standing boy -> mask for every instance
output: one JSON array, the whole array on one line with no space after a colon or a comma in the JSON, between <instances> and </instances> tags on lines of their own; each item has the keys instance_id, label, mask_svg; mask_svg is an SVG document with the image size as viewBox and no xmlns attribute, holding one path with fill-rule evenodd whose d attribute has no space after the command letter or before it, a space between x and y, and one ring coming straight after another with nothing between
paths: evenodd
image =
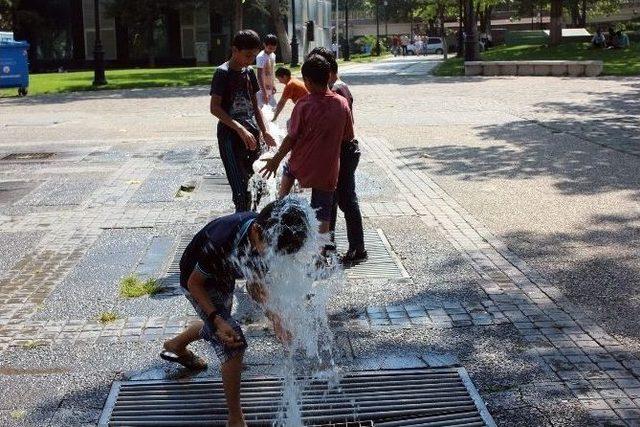
<instances>
[{"instance_id":1,"label":"standing boy","mask_svg":"<svg viewBox=\"0 0 640 427\"><path fill-rule=\"evenodd\" d=\"M299 251L309 233L309 221L301 207L285 199L270 203L258 215L254 212L243 212L221 217L207 224L192 240L185 250L180 262L180 283L185 289L186 296L202 320L193 323L182 333L164 343L164 349L159 355L163 359L181 364L189 369L198 370L206 369L207 363L186 348L189 344L200 339L208 341L213 347L220 361L223 384L228 408L228 426L245 426L240 397L240 387L243 355L247 347L247 342L238 323L231 315L235 280L248 273L252 276L247 278L247 289L254 300L264 306L268 299L268 295L261 281L264 271L262 255L270 248L281 254L291 254ZM276 337L283 343L289 342L292 336L282 327L281 318L267 309L265 315L272 321Z\"/></svg>"},{"instance_id":2,"label":"standing boy","mask_svg":"<svg viewBox=\"0 0 640 427\"><path fill-rule=\"evenodd\" d=\"M261 135L268 146L276 146L275 141L266 128L261 112L257 105L256 93L260 89L255 75L250 67L261 45L258 35L253 30L242 30L235 35L232 44L232 55L229 60L217 68L212 79L210 109L211 113L219 119L217 136L220 154L232 192L236 212L246 211L250 209L251 199L248 189L249 178L253 173L252 164L260 155L259 145Z\"/></svg>"},{"instance_id":3,"label":"standing boy","mask_svg":"<svg viewBox=\"0 0 640 427\"><path fill-rule=\"evenodd\" d=\"M268 34L264 39L264 49L256 56L256 65L260 90L258 94L258 105L260 109L265 105L269 105L274 109L276 104L274 95L275 91L275 71L276 57L275 52L277 48L278 38L272 34Z\"/></svg>"},{"instance_id":4,"label":"standing boy","mask_svg":"<svg viewBox=\"0 0 640 427\"><path fill-rule=\"evenodd\" d=\"M276 172L279 164L290 150L290 159L283 169L283 175L280 187L280 197L288 194L296 178L303 188L312 188L311 206L316 210L317 217L320 222L320 233L330 232L331 212L339 172L340 150L343 142L353 140L353 131L351 113L346 99L327 89L330 76L330 64L319 55L311 55L304 63L302 67L303 80L310 93L298 101L293 110L287 135L275 156L269 160L261 171L267 178Z\"/></svg>"},{"instance_id":5,"label":"standing boy","mask_svg":"<svg viewBox=\"0 0 640 427\"><path fill-rule=\"evenodd\" d=\"M356 192L355 174L361 155L358 142L355 138L342 144L340 156L340 168L336 191L336 199L332 210L331 231L334 232L337 215L337 206L344 212L348 243L348 250L341 258L344 265L352 265L365 260L368 256L364 242L362 218ZM332 91L347 99L351 113L353 118L353 97L347 84L338 77L338 65L333 55L326 48L321 47L311 50L310 55L317 54L328 60L331 69L329 85Z\"/></svg>"},{"instance_id":6,"label":"standing boy","mask_svg":"<svg viewBox=\"0 0 640 427\"><path fill-rule=\"evenodd\" d=\"M309 93L304 83L296 78L292 78L290 70L282 67L281 67L276 70L276 77L281 84L285 85L282 95L277 105L272 121L275 121L289 99L295 104L296 104L298 100L305 96Z\"/></svg>"}]
</instances>

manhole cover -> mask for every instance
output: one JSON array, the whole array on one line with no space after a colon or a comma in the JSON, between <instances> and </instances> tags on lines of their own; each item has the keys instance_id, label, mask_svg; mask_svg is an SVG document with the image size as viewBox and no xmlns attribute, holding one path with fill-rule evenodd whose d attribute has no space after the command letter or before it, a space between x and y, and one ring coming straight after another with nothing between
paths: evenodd
<instances>
[{"instance_id":1,"label":"manhole cover","mask_svg":"<svg viewBox=\"0 0 640 427\"><path fill-rule=\"evenodd\" d=\"M496 426L463 367L351 372L342 379L339 389L328 389L326 381L315 380L302 392L301 412L305 425L326 426L345 426L372 425L377 427L406 426ZM199 425L222 426L226 421L226 404L221 380L212 378L200 378L187 381L122 381L114 382L100 420L99 426L186 426ZM242 379L243 408L247 423L252 426L272 426L277 416L282 394L282 381L278 378L259 377Z\"/></svg>"},{"instance_id":2,"label":"manhole cover","mask_svg":"<svg viewBox=\"0 0 640 427\"><path fill-rule=\"evenodd\" d=\"M345 269L347 277L352 279L365 278L376 278L399 279L409 278L409 275L392 249L381 228L376 230L364 230L364 236L365 246L368 253L368 259L363 262ZM336 245L339 252L344 253L348 248L348 243L345 231L336 231L335 236Z\"/></svg>"},{"instance_id":3,"label":"manhole cover","mask_svg":"<svg viewBox=\"0 0 640 427\"><path fill-rule=\"evenodd\" d=\"M28 153L12 153L1 158L1 160L16 160L20 161L33 160L37 160L48 159L54 156L57 153L45 152L32 152Z\"/></svg>"}]
</instances>

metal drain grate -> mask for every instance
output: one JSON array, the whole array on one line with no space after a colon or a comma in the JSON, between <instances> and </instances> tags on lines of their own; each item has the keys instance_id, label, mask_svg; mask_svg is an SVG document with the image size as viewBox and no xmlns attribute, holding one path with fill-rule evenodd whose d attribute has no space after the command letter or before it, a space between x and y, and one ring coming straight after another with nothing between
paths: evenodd
<instances>
[{"instance_id":1,"label":"metal drain grate","mask_svg":"<svg viewBox=\"0 0 640 427\"><path fill-rule=\"evenodd\" d=\"M302 393L301 411L305 425L354 425L347 422L368 422L377 427L408 426L496 426L491 418L464 368L430 368L401 370L353 372L346 375L340 383L340 389L328 390L326 381L314 380ZM217 379L200 378L187 381L132 381L114 382L99 423L100 426L160 426L225 425L226 409L222 383ZM244 379L242 383L242 402L247 423L252 426L271 426L277 415L282 392L281 379L261 377Z\"/></svg>"},{"instance_id":2,"label":"metal drain grate","mask_svg":"<svg viewBox=\"0 0 640 427\"><path fill-rule=\"evenodd\" d=\"M186 248L194 236L188 235L180 236L175 252L174 257L169 266L164 277L161 278L161 282L163 286L163 295L181 295L183 292L180 283L180 260Z\"/></svg>"},{"instance_id":3,"label":"metal drain grate","mask_svg":"<svg viewBox=\"0 0 640 427\"><path fill-rule=\"evenodd\" d=\"M1 160L25 161L32 160L37 160L48 159L56 155L56 153L46 152L29 152L27 153L12 153L1 158Z\"/></svg>"},{"instance_id":4,"label":"metal drain grate","mask_svg":"<svg viewBox=\"0 0 640 427\"><path fill-rule=\"evenodd\" d=\"M213 199L231 200L231 190L225 175L205 175L196 191L192 197L192 199L202 201L209 201Z\"/></svg>"},{"instance_id":5,"label":"metal drain grate","mask_svg":"<svg viewBox=\"0 0 640 427\"><path fill-rule=\"evenodd\" d=\"M409 275L402 265L399 259L392 249L381 228L376 230L364 230L364 236L365 246L368 253L368 259L363 262L345 269L347 277L351 279L370 278L377 278L398 279L409 278ZM336 231L335 238L337 248L339 252L344 253L348 248L348 244L345 231Z\"/></svg>"}]
</instances>

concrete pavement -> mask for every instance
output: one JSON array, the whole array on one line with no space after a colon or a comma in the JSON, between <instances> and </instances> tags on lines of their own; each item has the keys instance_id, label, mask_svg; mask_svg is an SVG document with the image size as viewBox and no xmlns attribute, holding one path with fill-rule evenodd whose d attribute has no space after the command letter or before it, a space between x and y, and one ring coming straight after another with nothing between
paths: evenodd
<instances>
[{"instance_id":1,"label":"concrete pavement","mask_svg":"<svg viewBox=\"0 0 640 427\"><path fill-rule=\"evenodd\" d=\"M351 368L391 368L459 363L467 369L499 425L633 425L640 420L635 289L637 282L638 206L636 126L638 81L631 79L486 78L435 78L425 74L434 63L430 58L395 58L379 63L353 67L343 75L355 95L356 128L364 150L357 178L367 230L380 229L409 278L352 278L331 302L339 364ZM155 356L163 338L179 331L194 313L182 297L169 294L162 298L121 299L116 290L120 277L149 267L160 278L174 259L178 242L211 217L231 210L228 194L211 192L189 199L174 197L181 182L195 179L201 192L204 174L222 176L205 87L112 92L0 100L1 154L30 151L54 152L52 159L0 161L1 208L0 233L4 249L0 255L0 381L7 397L0 408L2 425L74 425L95 423L113 379L171 377L183 374ZM257 325L246 324L251 345L247 356L250 372L277 372L281 353L270 334ZM195 346L213 365L204 375L217 375L215 357L205 345ZM95 319L106 310L118 313L119 320L104 325Z\"/></svg>"}]
</instances>

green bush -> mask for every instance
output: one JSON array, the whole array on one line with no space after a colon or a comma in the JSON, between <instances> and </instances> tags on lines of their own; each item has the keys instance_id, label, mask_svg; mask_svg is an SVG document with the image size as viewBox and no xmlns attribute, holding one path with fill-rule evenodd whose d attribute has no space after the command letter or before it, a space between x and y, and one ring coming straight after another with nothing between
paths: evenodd
<instances>
[{"instance_id":1,"label":"green bush","mask_svg":"<svg viewBox=\"0 0 640 427\"><path fill-rule=\"evenodd\" d=\"M161 291L161 287L156 279L149 279L144 281L135 275L130 275L124 278L123 278L120 284L120 295L126 298L133 298L145 295L155 295Z\"/></svg>"}]
</instances>

